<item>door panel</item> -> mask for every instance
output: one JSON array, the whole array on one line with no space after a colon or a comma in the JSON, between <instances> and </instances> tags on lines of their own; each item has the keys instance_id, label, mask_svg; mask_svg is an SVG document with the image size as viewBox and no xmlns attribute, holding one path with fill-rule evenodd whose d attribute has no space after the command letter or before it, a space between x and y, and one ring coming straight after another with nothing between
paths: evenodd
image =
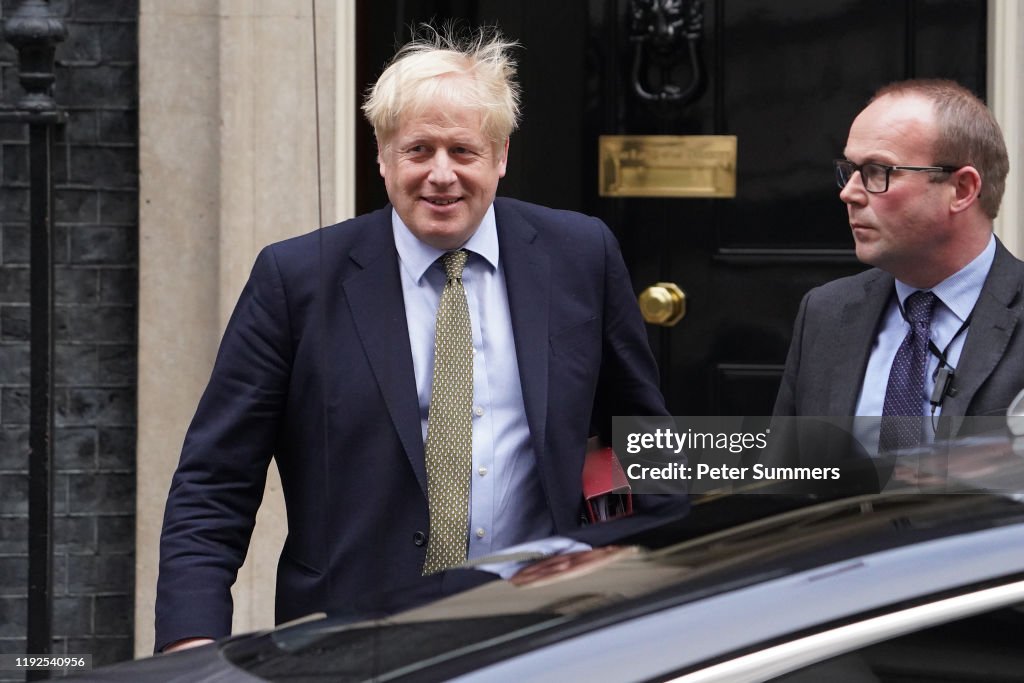
<instances>
[{"instance_id":1,"label":"door panel","mask_svg":"<svg viewBox=\"0 0 1024 683\"><path fill-rule=\"evenodd\" d=\"M524 45L519 54L524 121L511 143L508 174L499 188L500 194L601 216L618 236L637 292L658 281L676 282L687 294L687 315L673 328L649 326L650 341L660 364L665 397L674 414L763 414L770 413L800 298L813 285L860 271L830 162L842 153L849 124L876 88L892 80L915 76L954 78L984 97L986 2L979 0L710 0L699 4L682 0L597 0L539 3L494 2L359 2L359 80L361 89L374 80L395 45L408 37L397 32L415 22L458 18L470 25L493 22ZM601 134L734 135L738 138L736 197L727 199L607 198L598 196L597 141ZM666 105L642 100L633 84L636 47L644 33L632 16L657 4L675 8L694 21L701 87L694 101ZM654 91L667 82L685 89L695 76L685 39L639 63L642 86ZM359 210L378 207L386 198L373 159L372 132L361 127Z\"/></svg>"}]
</instances>

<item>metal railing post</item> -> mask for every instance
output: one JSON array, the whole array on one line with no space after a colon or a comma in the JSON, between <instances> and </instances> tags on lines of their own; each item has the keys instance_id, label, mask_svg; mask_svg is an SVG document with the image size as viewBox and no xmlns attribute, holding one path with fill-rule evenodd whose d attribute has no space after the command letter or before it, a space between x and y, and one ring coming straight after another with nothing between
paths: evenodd
<instances>
[{"instance_id":1,"label":"metal railing post","mask_svg":"<svg viewBox=\"0 0 1024 683\"><path fill-rule=\"evenodd\" d=\"M56 44L66 37L64 23L58 18L52 17L46 0L23 0L4 25L5 37L18 51L18 76L25 93L13 108L0 111L0 119L24 122L29 130L30 321L29 542L29 575L26 653L44 654L51 653L53 589L53 478L54 410L54 277L53 254L54 213L52 160L55 130L66 118L52 97ZM48 671L26 671L28 681L48 678Z\"/></svg>"}]
</instances>

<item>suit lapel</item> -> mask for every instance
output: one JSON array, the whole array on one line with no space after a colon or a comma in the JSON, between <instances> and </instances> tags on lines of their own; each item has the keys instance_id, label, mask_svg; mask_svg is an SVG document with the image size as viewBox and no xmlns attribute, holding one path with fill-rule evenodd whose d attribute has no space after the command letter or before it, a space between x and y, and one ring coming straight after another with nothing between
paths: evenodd
<instances>
[{"instance_id":1,"label":"suit lapel","mask_svg":"<svg viewBox=\"0 0 1024 683\"><path fill-rule=\"evenodd\" d=\"M1015 271L1013 258L1001 243L997 241L996 251L992 267L973 311L967 337L956 369L954 383L955 395L948 398L943 407L943 414L950 416L950 434L956 434L976 392L990 375L1003 356L1019 319L1019 311L1013 308L1020 294L1021 286L1019 276Z\"/></svg>"},{"instance_id":2,"label":"suit lapel","mask_svg":"<svg viewBox=\"0 0 1024 683\"><path fill-rule=\"evenodd\" d=\"M525 409L535 452L539 461L544 458L548 393L549 333L549 316L551 277L549 256L536 245L537 231L511 206L498 199L494 203L500 252L499 256L504 272Z\"/></svg>"},{"instance_id":3,"label":"suit lapel","mask_svg":"<svg viewBox=\"0 0 1024 683\"><path fill-rule=\"evenodd\" d=\"M341 284L359 337L397 433L421 487L426 495L426 478L423 443L414 371L398 261L388 210L379 212L381 217L367 226L358 246L348 255L354 266L344 271Z\"/></svg>"},{"instance_id":4,"label":"suit lapel","mask_svg":"<svg viewBox=\"0 0 1024 683\"><path fill-rule=\"evenodd\" d=\"M824 358L835 359L829 379L829 398L828 415L846 416L854 415L862 382L851 381L847 378L863 378L879 321L892 295L894 284L893 278L879 270L875 276L865 283L862 295L848 302L841 313L836 335L827 341L830 346Z\"/></svg>"}]
</instances>

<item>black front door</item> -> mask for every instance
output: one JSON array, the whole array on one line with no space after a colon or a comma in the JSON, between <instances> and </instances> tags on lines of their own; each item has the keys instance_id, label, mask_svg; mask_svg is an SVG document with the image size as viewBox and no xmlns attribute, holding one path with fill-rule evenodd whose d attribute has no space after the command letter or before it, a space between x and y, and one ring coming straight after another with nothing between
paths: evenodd
<instances>
[{"instance_id":1,"label":"black front door","mask_svg":"<svg viewBox=\"0 0 1024 683\"><path fill-rule=\"evenodd\" d=\"M456 18L471 26L497 23L506 35L520 41L520 78L524 92L524 120L511 142L508 173L498 193L602 217L618 235L637 293L658 282L673 282L686 293L687 315L673 327L648 327L670 410L677 415L728 414L764 415L771 411L800 297L812 286L859 270L830 162L842 153L849 124L877 86L906 77L952 77L984 97L986 6L985 0L564 0L552 2L362 2L358 3L360 89L374 80L397 44L406 41L410 24ZM612 135L729 135L737 137L736 196L731 198L609 198L598 192L598 137ZM358 207L361 212L381 205L385 199L374 158L372 133L364 126L360 130Z\"/></svg>"}]
</instances>

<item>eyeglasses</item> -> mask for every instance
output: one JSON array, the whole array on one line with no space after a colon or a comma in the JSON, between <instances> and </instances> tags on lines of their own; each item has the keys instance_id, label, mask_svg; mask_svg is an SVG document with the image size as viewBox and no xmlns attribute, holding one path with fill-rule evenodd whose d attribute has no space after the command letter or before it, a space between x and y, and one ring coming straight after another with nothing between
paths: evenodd
<instances>
[{"instance_id":1,"label":"eyeglasses","mask_svg":"<svg viewBox=\"0 0 1024 683\"><path fill-rule=\"evenodd\" d=\"M844 159L835 159L833 163L839 188L844 188L850 180L855 172L861 172L861 180L866 190L871 193L885 193L889 187L890 174L894 171L937 172L949 173L959 170L960 167L948 166L893 166L875 163L868 163L860 165Z\"/></svg>"}]
</instances>

